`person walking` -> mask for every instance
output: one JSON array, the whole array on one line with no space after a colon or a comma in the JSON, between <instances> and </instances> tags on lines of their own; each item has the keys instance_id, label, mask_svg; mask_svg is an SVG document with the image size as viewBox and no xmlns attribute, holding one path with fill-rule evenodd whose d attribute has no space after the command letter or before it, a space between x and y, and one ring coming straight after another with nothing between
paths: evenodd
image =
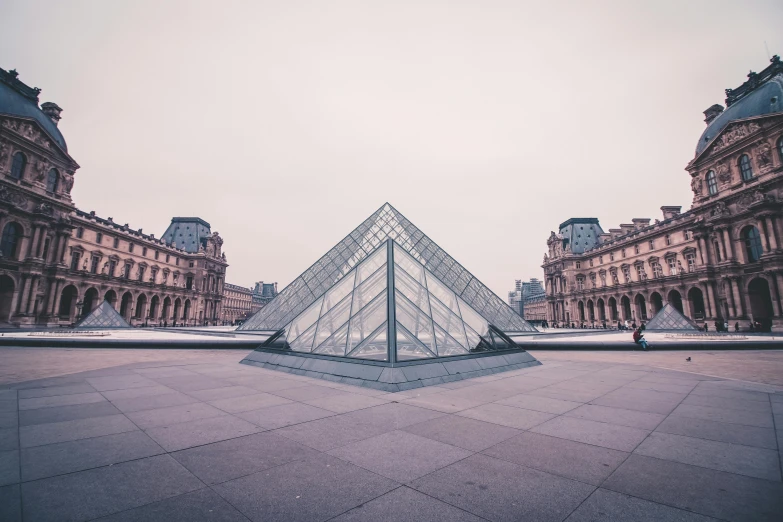
<instances>
[{"instance_id":1,"label":"person walking","mask_svg":"<svg viewBox=\"0 0 783 522\"><path fill-rule=\"evenodd\" d=\"M735 332L739 332L740 328L738 321L737 323L736 321L734 326Z\"/></svg>"},{"instance_id":2,"label":"person walking","mask_svg":"<svg viewBox=\"0 0 783 522\"><path fill-rule=\"evenodd\" d=\"M644 351L647 351L649 346L648 343L644 337L642 332L640 328L634 329L633 338L635 343L641 346Z\"/></svg>"},{"instance_id":3,"label":"person walking","mask_svg":"<svg viewBox=\"0 0 783 522\"><path fill-rule=\"evenodd\" d=\"M705 322L704 327L704 331L707 332L708 330L708 323Z\"/></svg>"}]
</instances>

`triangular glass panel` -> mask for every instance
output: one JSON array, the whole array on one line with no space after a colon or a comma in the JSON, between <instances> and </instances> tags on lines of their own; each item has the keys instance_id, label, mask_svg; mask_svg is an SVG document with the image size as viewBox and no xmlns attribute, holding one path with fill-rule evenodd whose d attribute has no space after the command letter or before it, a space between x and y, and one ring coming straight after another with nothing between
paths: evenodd
<instances>
[{"instance_id":1,"label":"triangular glass panel","mask_svg":"<svg viewBox=\"0 0 783 522\"><path fill-rule=\"evenodd\" d=\"M322 342L332 335L336 330L348 321L351 309L351 296L348 295L341 301L318 320L318 324L315 339L315 347L319 346Z\"/></svg>"},{"instance_id":2,"label":"triangular glass panel","mask_svg":"<svg viewBox=\"0 0 783 522\"><path fill-rule=\"evenodd\" d=\"M398 322L396 330L396 340L397 360L402 361L436 357L436 355L415 339L415 337L411 334Z\"/></svg>"},{"instance_id":3,"label":"triangular glass panel","mask_svg":"<svg viewBox=\"0 0 783 522\"><path fill-rule=\"evenodd\" d=\"M117 312L109 302L104 300L78 323L74 328L86 329L109 328L131 328L130 324Z\"/></svg>"},{"instance_id":4,"label":"triangular glass panel","mask_svg":"<svg viewBox=\"0 0 783 522\"><path fill-rule=\"evenodd\" d=\"M354 314L350 322L350 332L347 349L349 352L375 331L379 325L387 320L387 309L388 307L386 290L381 292L377 297L363 308Z\"/></svg>"},{"instance_id":5,"label":"triangular glass panel","mask_svg":"<svg viewBox=\"0 0 783 522\"><path fill-rule=\"evenodd\" d=\"M360 266L357 272L357 286L363 282L379 268L387 262L387 247L385 242Z\"/></svg>"},{"instance_id":6,"label":"triangular glass panel","mask_svg":"<svg viewBox=\"0 0 783 522\"><path fill-rule=\"evenodd\" d=\"M698 329L690 320L683 315L673 306L668 302L644 327L649 330L674 330L697 331Z\"/></svg>"},{"instance_id":7,"label":"triangular glass panel","mask_svg":"<svg viewBox=\"0 0 783 522\"><path fill-rule=\"evenodd\" d=\"M395 265L395 288L411 301L412 303L428 315L430 314L428 291L416 282L407 272Z\"/></svg>"},{"instance_id":8,"label":"triangular glass panel","mask_svg":"<svg viewBox=\"0 0 783 522\"><path fill-rule=\"evenodd\" d=\"M491 348L481 337L478 333L476 333L473 329L466 325L466 332L468 343L468 348L471 353L481 352Z\"/></svg>"},{"instance_id":9,"label":"triangular glass panel","mask_svg":"<svg viewBox=\"0 0 783 522\"><path fill-rule=\"evenodd\" d=\"M439 357L458 355L463 355L468 353L468 350L436 324L435 327L435 334L437 349L437 353Z\"/></svg>"},{"instance_id":10,"label":"triangular glass panel","mask_svg":"<svg viewBox=\"0 0 783 522\"><path fill-rule=\"evenodd\" d=\"M458 307L456 295L438 280L433 274L426 270L427 276L427 288L431 295L435 296L455 314L459 314L460 312Z\"/></svg>"},{"instance_id":11,"label":"triangular glass panel","mask_svg":"<svg viewBox=\"0 0 783 522\"><path fill-rule=\"evenodd\" d=\"M387 284L386 264L385 263L361 283L357 287L354 291L352 309L354 314L377 296L381 292L386 288Z\"/></svg>"},{"instance_id":12,"label":"triangular glass panel","mask_svg":"<svg viewBox=\"0 0 783 522\"><path fill-rule=\"evenodd\" d=\"M463 347L467 346L467 342L463 322L459 317L454 314L434 296L430 295L430 301L432 313L432 317L436 325L441 327ZM440 354L440 347L437 352Z\"/></svg>"},{"instance_id":13,"label":"triangular glass panel","mask_svg":"<svg viewBox=\"0 0 783 522\"><path fill-rule=\"evenodd\" d=\"M313 353L317 353L325 355L341 356L345 355L347 337L348 327L347 323L340 328L330 337L316 347Z\"/></svg>"},{"instance_id":14,"label":"triangular glass panel","mask_svg":"<svg viewBox=\"0 0 783 522\"><path fill-rule=\"evenodd\" d=\"M489 324L485 319L462 300L458 299L461 316L465 323L480 335L487 336L489 329Z\"/></svg>"},{"instance_id":15,"label":"triangular glass panel","mask_svg":"<svg viewBox=\"0 0 783 522\"><path fill-rule=\"evenodd\" d=\"M348 354L348 357L384 361L388 360L388 346L387 333L388 327L385 321L372 335Z\"/></svg>"},{"instance_id":16,"label":"triangular glass panel","mask_svg":"<svg viewBox=\"0 0 783 522\"><path fill-rule=\"evenodd\" d=\"M317 324L313 324L310 328L300 335L296 337L293 341L287 341L292 351L309 352L312 350L314 337L316 332Z\"/></svg>"},{"instance_id":17,"label":"triangular glass panel","mask_svg":"<svg viewBox=\"0 0 783 522\"><path fill-rule=\"evenodd\" d=\"M288 329L288 340L289 344L300 336L304 332L316 323L320 314L321 307L323 300L319 299L312 304L309 308L292 322Z\"/></svg>"},{"instance_id":18,"label":"triangular glass panel","mask_svg":"<svg viewBox=\"0 0 783 522\"><path fill-rule=\"evenodd\" d=\"M412 257L404 251L402 247L395 243L394 248L394 261L415 281L422 286L425 286L425 282L424 269L422 265Z\"/></svg>"},{"instance_id":19,"label":"triangular glass panel","mask_svg":"<svg viewBox=\"0 0 783 522\"><path fill-rule=\"evenodd\" d=\"M346 296L353 291L353 285L355 277L355 272L352 272L337 283L325 294L324 299L323 306L320 312L322 316L330 310Z\"/></svg>"},{"instance_id":20,"label":"triangular glass panel","mask_svg":"<svg viewBox=\"0 0 783 522\"><path fill-rule=\"evenodd\" d=\"M398 322L400 323L427 348L434 353L436 352L432 322L431 317L411 302L397 290L395 298L395 315Z\"/></svg>"}]
</instances>

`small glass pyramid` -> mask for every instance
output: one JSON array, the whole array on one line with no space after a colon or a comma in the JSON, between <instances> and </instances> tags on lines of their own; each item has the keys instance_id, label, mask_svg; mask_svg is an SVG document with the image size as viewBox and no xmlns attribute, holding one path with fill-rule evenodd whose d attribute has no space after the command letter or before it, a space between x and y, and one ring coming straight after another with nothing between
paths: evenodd
<instances>
[{"instance_id":1,"label":"small glass pyramid","mask_svg":"<svg viewBox=\"0 0 783 522\"><path fill-rule=\"evenodd\" d=\"M388 238L326 292L282 329L270 346L291 351L395 363L420 359L466 355L497 350L519 349L515 344L392 239Z\"/></svg>"},{"instance_id":2,"label":"small glass pyramid","mask_svg":"<svg viewBox=\"0 0 783 522\"><path fill-rule=\"evenodd\" d=\"M697 331L698 329L690 320L683 315L671 304L667 303L646 325L646 330L680 330Z\"/></svg>"},{"instance_id":3,"label":"small glass pyramid","mask_svg":"<svg viewBox=\"0 0 783 522\"><path fill-rule=\"evenodd\" d=\"M409 356L441 355L438 350L456 353L466 351L484 335L486 346L494 346L481 323L488 324L503 332L535 332L533 327L387 202L289 285L272 301L243 323L239 330L277 331L290 326L291 330L286 332L291 349L310 347L317 353L338 352L344 349L343 355L381 357L374 347L380 346L380 332L383 321L391 320L380 303L384 299L394 302L402 318L392 322L396 338ZM388 243L392 244L396 275L399 267L405 273L396 278L395 292L386 292L388 275L387 259L377 251ZM423 316L433 318L428 331ZM323 320L324 327L318 331L315 321ZM436 304L423 302L434 294ZM341 328L350 317L351 323L344 332ZM416 293L425 288L429 291L425 297ZM405 330L396 331L398 321ZM459 329L457 319L466 327ZM368 308L374 298L380 300Z\"/></svg>"},{"instance_id":4,"label":"small glass pyramid","mask_svg":"<svg viewBox=\"0 0 783 522\"><path fill-rule=\"evenodd\" d=\"M75 328L91 329L102 328L132 328L127 322L113 307L109 302L104 300L75 326Z\"/></svg>"}]
</instances>

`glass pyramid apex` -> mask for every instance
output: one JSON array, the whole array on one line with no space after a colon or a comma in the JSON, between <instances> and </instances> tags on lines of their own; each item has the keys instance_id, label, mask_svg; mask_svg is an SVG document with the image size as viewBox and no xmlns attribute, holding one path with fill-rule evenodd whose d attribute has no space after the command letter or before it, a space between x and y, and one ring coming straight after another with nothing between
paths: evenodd
<instances>
[{"instance_id":1,"label":"glass pyramid apex","mask_svg":"<svg viewBox=\"0 0 783 522\"><path fill-rule=\"evenodd\" d=\"M287 326L304 311L310 308L358 265L362 264L383 244L389 240L408 255L415 265L425 268L438 281L435 285L453 293L455 303L464 303L471 309L467 314L475 321L474 314L503 332L525 332L536 331L530 324L517 314L502 300L387 202L284 289L267 305L245 321L239 330L277 331ZM376 258L371 265L362 268L363 272L373 272L380 267ZM453 312L452 303L440 303ZM394 298L394 292L387 292L387 296ZM356 272L356 283L362 274ZM418 274L409 274L416 280ZM351 343L351 332L347 340ZM354 301L361 298L354 295ZM367 278L373 274L363 274ZM376 280L376 286L382 284ZM466 332L465 337L472 335Z\"/></svg>"},{"instance_id":2,"label":"glass pyramid apex","mask_svg":"<svg viewBox=\"0 0 783 522\"><path fill-rule=\"evenodd\" d=\"M104 300L75 326L75 328L89 329L104 328L131 328L131 326L113 307L109 302Z\"/></svg>"},{"instance_id":3,"label":"glass pyramid apex","mask_svg":"<svg viewBox=\"0 0 783 522\"><path fill-rule=\"evenodd\" d=\"M680 330L695 331L699 329L673 306L668 303L646 324L646 329L651 330Z\"/></svg>"}]
</instances>

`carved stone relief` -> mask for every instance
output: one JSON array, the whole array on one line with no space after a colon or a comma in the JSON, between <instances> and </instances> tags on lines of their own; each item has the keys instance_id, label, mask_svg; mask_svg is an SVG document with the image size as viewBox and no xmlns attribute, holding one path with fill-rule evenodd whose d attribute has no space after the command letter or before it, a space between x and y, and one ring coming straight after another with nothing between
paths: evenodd
<instances>
[{"instance_id":1,"label":"carved stone relief","mask_svg":"<svg viewBox=\"0 0 783 522\"><path fill-rule=\"evenodd\" d=\"M21 209L27 209L27 199L22 195L16 191L9 189L4 186L0 186L0 200L15 206Z\"/></svg>"},{"instance_id":2,"label":"carved stone relief","mask_svg":"<svg viewBox=\"0 0 783 522\"><path fill-rule=\"evenodd\" d=\"M760 126L752 121L751 123L736 125L733 126L716 139L713 150L717 151L721 150L759 130L760 130Z\"/></svg>"},{"instance_id":3,"label":"carved stone relief","mask_svg":"<svg viewBox=\"0 0 783 522\"><path fill-rule=\"evenodd\" d=\"M732 177L731 172L727 164L721 163L716 166L716 169L718 180L721 186L727 185L731 183Z\"/></svg>"},{"instance_id":4,"label":"carved stone relief","mask_svg":"<svg viewBox=\"0 0 783 522\"><path fill-rule=\"evenodd\" d=\"M2 126L22 136L28 140L33 142L46 148L51 148L51 143L32 123L19 121L18 120L4 119L2 122Z\"/></svg>"},{"instance_id":5,"label":"carved stone relief","mask_svg":"<svg viewBox=\"0 0 783 522\"><path fill-rule=\"evenodd\" d=\"M691 188L694 193L695 196L701 196L702 192L702 183L700 178L698 177L693 177L691 183Z\"/></svg>"},{"instance_id":6,"label":"carved stone relief","mask_svg":"<svg viewBox=\"0 0 783 522\"><path fill-rule=\"evenodd\" d=\"M761 141L758 145L755 151L755 157L758 165L761 172L766 172L772 168L772 154L770 145L765 141Z\"/></svg>"},{"instance_id":7,"label":"carved stone relief","mask_svg":"<svg viewBox=\"0 0 783 522\"><path fill-rule=\"evenodd\" d=\"M7 162L10 155L10 146L5 142L0 142L0 172L4 171Z\"/></svg>"}]
</instances>

